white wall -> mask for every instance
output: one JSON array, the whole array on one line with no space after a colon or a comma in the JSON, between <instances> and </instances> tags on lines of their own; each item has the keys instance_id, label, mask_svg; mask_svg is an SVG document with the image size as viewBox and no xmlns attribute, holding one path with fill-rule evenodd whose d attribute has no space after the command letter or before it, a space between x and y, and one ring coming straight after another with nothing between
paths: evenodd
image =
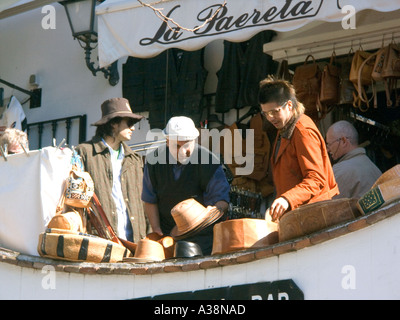
<instances>
[{"instance_id":1,"label":"white wall","mask_svg":"<svg viewBox=\"0 0 400 320\"><path fill-rule=\"evenodd\" d=\"M101 118L100 104L108 98L122 96L122 65L127 58L118 60L120 82L113 88L100 71L95 78L86 66L84 51L79 45L78 41L73 39L64 9L59 3L52 4L56 11L56 29L42 29L42 20L46 17L47 12L42 13L40 8L0 20L0 78L25 89L29 89L29 78L31 74L35 74L42 92L41 108L30 109L29 102L22 105L29 123L31 123L76 115L87 114L87 140L93 136L95 129L91 124ZM205 88L205 93L215 93L217 84L216 72L221 66L223 55L223 41L217 41L207 46L205 56L205 66L209 72ZM136 127L131 143L146 141L146 133L149 128L148 120L142 120ZM0 83L5 90L4 95L5 99L14 94L21 103L27 99L27 95ZM236 109L225 115L225 122L230 125L236 118ZM44 145L50 145L52 134L50 129L45 132ZM56 141L61 142L63 133L58 133ZM94 50L92 56L97 57L97 50ZM248 110L240 110L241 115Z\"/></svg>"},{"instance_id":2,"label":"white wall","mask_svg":"<svg viewBox=\"0 0 400 320\"><path fill-rule=\"evenodd\" d=\"M23 107L29 123L82 114L87 114L89 125L100 118L100 103L111 96L121 96L121 86L111 87L101 74L95 78L86 67L84 59L84 51L80 47L77 41L73 40L64 9L61 5L55 2L56 14L56 29L42 29L42 19L47 15L41 13L41 8L18 15L0 20L0 58L0 77L25 89L29 89L29 76L34 73L37 77L39 85L42 90L42 102L40 108L30 109L27 102ZM22 102L27 99L27 95L13 89L4 86L6 98L13 94ZM93 134L93 128L88 128L88 138Z\"/></svg>"}]
</instances>

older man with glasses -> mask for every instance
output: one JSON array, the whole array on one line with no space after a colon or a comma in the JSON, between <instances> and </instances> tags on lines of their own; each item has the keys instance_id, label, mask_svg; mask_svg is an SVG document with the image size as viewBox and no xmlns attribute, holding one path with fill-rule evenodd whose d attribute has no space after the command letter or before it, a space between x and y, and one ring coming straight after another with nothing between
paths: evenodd
<instances>
[{"instance_id":1,"label":"older man with glasses","mask_svg":"<svg viewBox=\"0 0 400 320\"><path fill-rule=\"evenodd\" d=\"M327 131L326 140L327 149L334 163L333 169L340 193L334 198L359 198L371 189L372 186L382 173L380 169L369 159L364 148L359 147L358 133L354 126L348 121L342 120L331 125Z\"/></svg>"},{"instance_id":2,"label":"older man with glasses","mask_svg":"<svg viewBox=\"0 0 400 320\"><path fill-rule=\"evenodd\" d=\"M259 99L262 113L266 118L278 131L272 151L271 165L276 197L268 209L273 221L278 220L283 214L300 206L306 204L329 199L338 194L338 189L323 137L310 117L304 114L304 106L296 98L295 90L289 82L270 77L260 82Z\"/></svg>"}]
</instances>

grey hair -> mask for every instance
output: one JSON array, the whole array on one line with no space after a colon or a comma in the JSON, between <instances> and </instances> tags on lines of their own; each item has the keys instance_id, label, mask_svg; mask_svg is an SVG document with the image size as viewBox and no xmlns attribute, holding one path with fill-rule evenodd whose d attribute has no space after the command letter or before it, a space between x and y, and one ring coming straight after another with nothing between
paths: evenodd
<instances>
[{"instance_id":1,"label":"grey hair","mask_svg":"<svg viewBox=\"0 0 400 320\"><path fill-rule=\"evenodd\" d=\"M357 131L355 127L349 122L345 120L341 120L339 121L334 123L331 127L332 132L336 138L347 137L351 143L353 145L357 146L359 143L359 136Z\"/></svg>"}]
</instances>

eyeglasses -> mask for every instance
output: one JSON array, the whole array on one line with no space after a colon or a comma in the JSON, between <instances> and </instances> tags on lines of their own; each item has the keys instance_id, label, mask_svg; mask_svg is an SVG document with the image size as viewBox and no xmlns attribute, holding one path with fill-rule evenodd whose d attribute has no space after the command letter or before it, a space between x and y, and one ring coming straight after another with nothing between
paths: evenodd
<instances>
[{"instance_id":1,"label":"eyeglasses","mask_svg":"<svg viewBox=\"0 0 400 320\"><path fill-rule=\"evenodd\" d=\"M136 124L137 122L137 120L135 119L130 118L126 118L126 122L128 127L130 128Z\"/></svg>"},{"instance_id":2,"label":"eyeglasses","mask_svg":"<svg viewBox=\"0 0 400 320\"><path fill-rule=\"evenodd\" d=\"M266 117L274 117L278 114L279 114L281 110L287 106L288 102L288 100L285 104L280 107L276 109L270 110L266 112L262 111L263 115Z\"/></svg>"},{"instance_id":3,"label":"eyeglasses","mask_svg":"<svg viewBox=\"0 0 400 320\"><path fill-rule=\"evenodd\" d=\"M344 139L345 138L349 139L349 137L340 137L333 141L328 143L327 141L326 143L326 147L329 148L335 143Z\"/></svg>"}]
</instances>

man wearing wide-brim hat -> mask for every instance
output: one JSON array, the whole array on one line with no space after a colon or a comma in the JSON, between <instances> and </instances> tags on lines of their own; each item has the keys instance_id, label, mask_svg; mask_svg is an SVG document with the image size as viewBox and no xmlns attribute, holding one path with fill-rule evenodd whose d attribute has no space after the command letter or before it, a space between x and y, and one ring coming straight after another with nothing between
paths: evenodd
<instances>
[{"instance_id":1,"label":"man wearing wide-brim hat","mask_svg":"<svg viewBox=\"0 0 400 320\"><path fill-rule=\"evenodd\" d=\"M186 199L193 198L205 207L214 206L223 211L227 211L229 200L229 193L230 187L219 161L209 150L195 143L199 133L191 118L177 115L169 120L163 133L167 141L166 145L160 147L153 152L147 155L144 173L142 199L145 203L145 211L153 231L162 234L169 235L176 225L170 210L177 204ZM213 224L184 240L198 243L201 247L203 254L210 254L212 249Z\"/></svg>"},{"instance_id":2,"label":"man wearing wide-brim hat","mask_svg":"<svg viewBox=\"0 0 400 320\"><path fill-rule=\"evenodd\" d=\"M85 171L89 172L94 182L95 191L111 225L119 238L137 243L142 238L148 233L142 200L140 198L142 188L143 170L142 158L131 150L125 141L129 141L135 129L133 125L144 117L133 113L127 99L123 98L113 98L105 101L101 104L102 118L93 124L97 127L95 135L92 139L77 146L77 152L81 156Z\"/></svg>"}]
</instances>

